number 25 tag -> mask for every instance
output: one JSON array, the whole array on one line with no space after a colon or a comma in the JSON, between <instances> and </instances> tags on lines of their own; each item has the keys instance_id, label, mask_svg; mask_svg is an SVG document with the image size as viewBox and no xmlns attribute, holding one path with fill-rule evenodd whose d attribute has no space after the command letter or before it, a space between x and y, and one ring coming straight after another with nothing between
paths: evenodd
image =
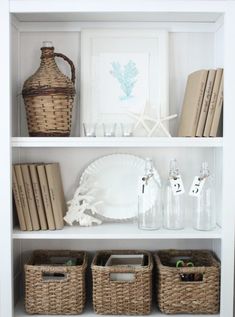
<instances>
[{"instance_id":1,"label":"number 25 tag","mask_svg":"<svg viewBox=\"0 0 235 317\"><path fill-rule=\"evenodd\" d=\"M170 178L170 182L173 194L174 195L176 196L179 195L183 194L185 192L183 183L182 179L180 175L179 175L175 178Z\"/></svg>"},{"instance_id":2,"label":"number 25 tag","mask_svg":"<svg viewBox=\"0 0 235 317\"><path fill-rule=\"evenodd\" d=\"M201 192L205 182L206 178L201 179L199 176L196 176L194 179L190 189L189 194L191 196L198 197Z\"/></svg>"}]
</instances>

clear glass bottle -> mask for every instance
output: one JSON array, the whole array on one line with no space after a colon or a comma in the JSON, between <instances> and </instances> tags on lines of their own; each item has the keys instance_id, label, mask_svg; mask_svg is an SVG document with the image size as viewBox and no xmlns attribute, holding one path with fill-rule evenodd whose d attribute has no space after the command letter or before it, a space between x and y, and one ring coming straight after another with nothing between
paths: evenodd
<instances>
[{"instance_id":1,"label":"clear glass bottle","mask_svg":"<svg viewBox=\"0 0 235 317\"><path fill-rule=\"evenodd\" d=\"M170 179L176 179L179 175L179 170L178 165L176 160L175 159L170 161L169 177L165 187L165 197L164 218L164 227L167 229L176 230L183 229L185 225L185 210L184 206L185 196L184 194L176 195L174 195L170 181L172 180Z\"/></svg>"},{"instance_id":2,"label":"clear glass bottle","mask_svg":"<svg viewBox=\"0 0 235 317\"><path fill-rule=\"evenodd\" d=\"M197 197L193 197L193 213L194 211L193 218L193 227L198 230L213 230L216 226L215 198L214 193L213 179L209 171L207 162L203 162L201 167L200 176L201 179L205 179L205 182L200 193Z\"/></svg>"},{"instance_id":3,"label":"clear glass bottle","mask_svg":"<svg viewBox=\"0 0 235 317\"><path fill-rule=\"evenodd\" d=\"M145 164L145 172L143 176L141 181L140 190L138 198L138 225L140 229L152 230L159 229L162 224L162 213L161 190L161 186L160 181L156 175L153 167L153 163L151 159L147 158Z\"/></svg>"}]
</instances>

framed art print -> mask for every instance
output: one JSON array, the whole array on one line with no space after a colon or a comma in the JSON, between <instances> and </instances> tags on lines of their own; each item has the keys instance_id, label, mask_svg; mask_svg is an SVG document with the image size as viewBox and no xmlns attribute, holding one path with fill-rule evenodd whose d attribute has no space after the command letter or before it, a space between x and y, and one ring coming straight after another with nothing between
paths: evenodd
<instances>
[{"instance_id":1,"label":"framed art print","mask_svg":"<svg viewBox=\"0 0 235 317\"><path fill-rule=\"evenodd\" d=\"M137 115L143 113L148 105L157 117L167 116L169 114L168 93L168 32L163 30L148 30L104 29L92 30L90 29L81 31L81 122L108 123L132 122L133 118L128 114L132 113ZM142 135L143 131L139 130L137 134Z\"/></svg>"}]
</instances>

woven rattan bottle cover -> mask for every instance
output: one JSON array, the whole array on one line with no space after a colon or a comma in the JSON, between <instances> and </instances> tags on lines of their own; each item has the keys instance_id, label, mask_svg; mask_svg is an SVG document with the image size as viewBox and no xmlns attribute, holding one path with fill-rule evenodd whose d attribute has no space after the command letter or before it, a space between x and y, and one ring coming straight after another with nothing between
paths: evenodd
<instances>
[{"instance_id":1,"label":"woven rattan bottle cover","mask_svg":"<svg viewBox=\"0 0 235 317\"><path fill-rule=\"evenodd\" d=\"M40 67L38 69L34 74L25 81L22 93L25 103L29 135L32 136L69 136L71 130L72 110L75 93L75 69L72 61L64 55L59 53L55 53L51 42L43 42ZM61 57L67 62L68 62L71 68L71 79L69 78L60 71L55 61L55 57Z\"/></svg>"}]
</instances>

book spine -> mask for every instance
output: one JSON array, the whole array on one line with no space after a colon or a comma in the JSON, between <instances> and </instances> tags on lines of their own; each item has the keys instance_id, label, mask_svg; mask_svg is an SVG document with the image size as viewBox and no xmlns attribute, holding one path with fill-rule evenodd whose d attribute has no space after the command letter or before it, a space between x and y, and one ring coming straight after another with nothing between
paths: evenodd
<instances>
[{"instance_id":1,"label":"book spine","mask_svg":"<svg viewBox=\"0 0 235 317\"><path fill-rule=\"evenodd\" d=\"M26 223L26 227L28 231L32 231L33 230L32 223L29 210L24 184L23 179L21 167L20 165L15 165L14 167L17 181L19 192L20 199L21 201L22 207L24 214L24 218Z\"/></svg>"},{"instance_id":2,"label":"book spine","mask_svg":"<svg viewBox=\"0 0 235 317\"><path fill-rule=\"evenodd\" d=\"M28 202L29 210L31 218L33 230L40 230L40 226L38 216L37 210L35 202L34 194L33 192L31 179L30 177L28 165L24 164L21 165L23 179L24 183L27 200Z\"/></svg>"},{"instance_id":3,"label":"book spine","mask_svg":"<svg viewBox=\"0 0 235 317\"><path fill-rule=\"evenodd\" d=\"M218 133L219 124L222 111L223 101L223 75L220 83L220 87L217 100L215 111L213 119L210 133L210 137L216 137Z\"/></svg>"},{"instance_id":4,"label":"book spine","mask_svg":"<svg viewBox=\"0 0 235 317\"><path fill-rule=\"evenodd\" d=\"M216 72L215 82L213 87L212 94L209 107L204 130L203 136L205 137L209 137L212 123L214 115L216 105L219 89L222 76L223 72L223 69L218 69Z\"/></svg>"},{"instance_id":5,"label":"book spine","mask_svg":"<svg viewBox=\"0 0 235 317\"><path fill-rule=\"evenodd\" d=\"M29 168L32 182L33 193L34 192L35 201L37 208L40 224L42 230L47 230L48 228L45 213L43 202L42 195L41 191L38 177L37 172L36 165L32 164L28 166L30 167Z\"/></svg>"},{"instance_id":6,"label":"book spine","mask_svg":"<svg viewBox=\"0 0 235 317\"><path fill-rule=\"evenodd\" d=\"M196 133L199 120L201 110L203 99L204 94L207 80L207 78L203 78L205 79L200 83L200 91L199 96L197 101L196 112L195 118L193 122L193 126L191 136L194 137L196 136Z\"/></svg>"},{"instance_id":7,"label":"book spine","mask_svg":"<svg viewBox=\"0 0 235 317\"><path fill-rule=\"evenodd\" d=\"M14 168L12 170L12 185L14 198L17 214L19 222L20 228L20 230L24 231L27 229L26 226L26 222L25 222L23 210L20 197L17 181Z\"/></svg>"},{"instance_id":8,"label":"book spine","mask_svg":"<svg viewBox=\"0 0 235 317\"><path fill-rule=\"evenodd\" d=\"M58 181L58 175L57 175L59 172L57 163L51 163L53 164L49 164L45 165L46 172L48 183L49 190L51 202L52 204L52 208L54 216L55 223L56 229L62 229L64 225L63 218L63 211L61 202L61 198L60 185Z\"/></svg>"},{"instance_id":9,"label":"book spine","mask_svg":"<svg viewBox=\"0 0 235 317\"><path fill-rule=\"evenodd\" d=\"M202 137L206 121L206 119L208 111L214 83L215 79L215 75L216 71L214 70L210 70L209 72L207 81L204 95L202 103L202 106L199 118L196 134L197 137Z\"/></svg>"},{"instance_id":10,"label":"book spine","mask_svg":"<svg viewBox=\"0 0 235 317\"><path fill-rule=\"evenodd\" d=\"M53 231L56 227L55 228L55 223L53 215L52 207L50 199L50 195L48 185L45 169L45 166L43 165L38 165L37 168L39 179L42 195L43 201L47 219L48 224L48 228Z\"/></svg>"}]
</instances>

